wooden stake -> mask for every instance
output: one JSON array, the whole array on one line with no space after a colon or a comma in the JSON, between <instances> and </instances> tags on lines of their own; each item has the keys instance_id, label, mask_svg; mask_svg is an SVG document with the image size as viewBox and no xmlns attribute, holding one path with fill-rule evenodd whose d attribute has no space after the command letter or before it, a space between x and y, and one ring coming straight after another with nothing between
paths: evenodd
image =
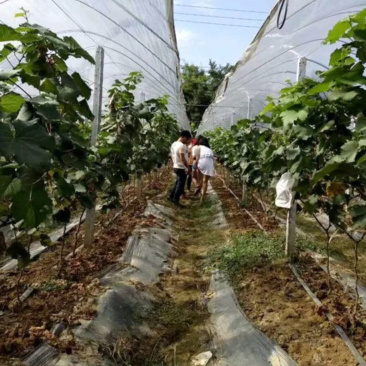
<instances>
[{"instance_id":1,"label":"wooden stake","mask_svg":"<svg viewBox=\"0 0 366 366\"><path fill-rule=\"evenodd\" d=\"M286 237L286 256L288 256L289 257L291 262L293 261L294 250L296 238L296 217L297 205L295 200L292 206L288 211L287 216Z\"/></svg>"},{"instance_id":2,"label":"wooden stake","mask_svg":"<svg viewBox=\"0 0 366 366\"><path fill-rule=\"evenodd\" d=\"M296 217L297 205L296 200L294 200L291 207L288 211L287 215L286 236L286 255L290 258L290 262L294 261L293 260L294 250L296 238ZM302 79L306 77L306 70L307 58L301 58L298 60L297 77L297 82L301 81Z\"/></svg>"},{"instance_id":3,"label":"wooden stake","mask_svg":"<svg viewBox=\"0 0 366 366\"><path fill-rule=\"evenodd\" d=\"M142 189L143 187L141 175L138 175L137 178L137 198L140 202L142 199Z\"/></svg>"},{"instance_id":4,"label":"wooden stake","mask_svg":"<svg viewBox=\"0 0 366 366\"><path fill-rule=\"evenodd\" d=\"M243 182L242 189L242 201L245 205L247 198L247 186L245 182Z\"/></svg>"},{"instance_id":5,"label":"wooden stake","mask_svg":"<svg viewBox=\"0 0 366 366\"><path fill-rule=\"evenodd\" d=\"M91 138L91 146L95 145L99 131L101 120L103 85L104 56L104 50L102 47L98 46L96 53L96 60L94 80L93 107L93 113L95 117L93 122ZM96 202L94 202L94 208L87 209L86 213L85 228L85 248L91 247L94 240L94 235L95 213Z\"/></svg>"}]
</instances>

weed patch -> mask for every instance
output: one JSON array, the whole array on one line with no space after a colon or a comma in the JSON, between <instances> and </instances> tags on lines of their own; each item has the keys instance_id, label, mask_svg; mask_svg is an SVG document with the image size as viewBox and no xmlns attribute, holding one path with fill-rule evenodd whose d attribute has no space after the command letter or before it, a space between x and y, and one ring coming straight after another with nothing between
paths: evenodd
<instances>
[{"instance_id":1,"label":"weed patch","mask_svg":"<svg viewBox=\"0 0 366 366\"><path fill-rule=\"evenodd\" d=\"M209 260L210 264L224 272L231 277L235 277L241 273L245 269L250 269L265 264L272 263L280 259L284 258L284 242L283 238L277 237L271 237L264 233L259 231L254 231L233 236L228 245L214 250L209 254Z\"/></svg>"}]
</instances>

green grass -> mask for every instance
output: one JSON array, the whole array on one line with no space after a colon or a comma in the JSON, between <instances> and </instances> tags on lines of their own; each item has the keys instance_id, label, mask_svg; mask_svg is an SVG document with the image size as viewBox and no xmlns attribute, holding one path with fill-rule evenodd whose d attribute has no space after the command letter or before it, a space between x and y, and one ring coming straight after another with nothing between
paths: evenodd
<instances>
[{"instance_id":1,"label":"green grass","mask_svg":"<svg viewBox=\"0 0 366 366\"><path fill-rule=\"evenodd\" d=\"M271 237L260 231L249 232L233 236L229 244L223 247L217 248L209 254L209 263L229 275L230 278L240 274L245 269L250 269L263 264L273 263L284 258L284 238L277 236Z\"/></svg>"},{"instance_id":2,"label":"green grass","mask_svg":"<svg viewBox=\"0 0 366 366\"><path fill-rule=\"evenodd\" d=\"M305 237L298 235L297 234L296 241L296 248L299 250L304 251L308 250L322 254L326 254L326 250L325 247L320 247L315 241L310 238Z\"/></svg>"},{"instance_id":3,"label":"green grass","mask_svg":"<svg viewBox=\"0 0 366 366\"><path fill-rule=\"evenodd\" d=\"M278 261L286 259L284 250L285 246L285 237L283 233L273 233L269 235L261 231L254 231L233 236L227 245L218 247L217 245L209 254L208 260L210 265L226 273L229 277L233 278L241 274L244 269L251 269L263 265L273 264ZM302 251L306 250L319 251L319 247L312 241L305 238L298 237L296 242L297 250Z\"/></svg>"},{"instance_id":4,"label":"green grass","mask_svg":"<svg viewBox=\"0 0 366 366\"><path fill-rule=\"evenodd\" d=\"M209 200L204 201L202 205L200 207L199 204L198 198L193 204L193 209L188 209L186 214L187 218L191 219L192 220L197 220L209 221L213 214L217 213L217 210L214 205L218 202L217 201Z\"/></svg>"},{"instance_id":5,"label":"green grass","mask_svg":"<svg viewBox=\"0 0 366 366\"><path fill-rule=\"evenodd\" d=\"M326 235L324 232L311 216L303 214L299 214L297 217L297 227L306 234L306 239L304 236L298 235L296 241L300 249L307 249L326 255ZM339 233L334 238L330 246L330 256L340 263L341 265L350 270L353 270L354 264L354 253L353 244L347 236ZM366 239L359 246L359 271L363 279L366 280ZM280 208L277 212L277 216L286 219L286 212Z\"/></svg>"}]
</instances>

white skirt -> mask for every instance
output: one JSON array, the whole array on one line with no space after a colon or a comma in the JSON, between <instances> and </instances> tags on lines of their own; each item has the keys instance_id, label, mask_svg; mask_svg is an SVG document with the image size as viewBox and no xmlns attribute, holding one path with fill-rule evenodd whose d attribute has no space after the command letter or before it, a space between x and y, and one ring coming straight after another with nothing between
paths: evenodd
<instances>
[{"instance_id":1,"label":"white skirt","mask_svg":"<svg viewBox=\"0 0 366 366\"><path fill-rule=\"evenodd\" d=\"M202 174L212 177L215 175L214 172L214 161L213 157L203 157L199 159L199 161L198 168Z\"/></svg>"}]
</instances>

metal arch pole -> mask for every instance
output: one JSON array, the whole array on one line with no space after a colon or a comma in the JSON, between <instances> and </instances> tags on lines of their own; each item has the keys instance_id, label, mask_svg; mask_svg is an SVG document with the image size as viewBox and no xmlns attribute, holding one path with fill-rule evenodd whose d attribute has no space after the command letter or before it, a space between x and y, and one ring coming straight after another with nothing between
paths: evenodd
<instances>
[{"instance_id":1,"label":"metal arch pole","mask_svg":"<svg viewBox=\"0 0 366 366\"><path fill-rule=\"evenodd\" d=\"M142 199L143 190L142 183L142 178L141 174L137 174L137 198L140 202ZM141 92L140 95L140 103L144 103L146 98L146 96L144 92Z\"/></svg>"},{"instance_id":2,"label":"metal arch pole","mask_svg":"<svg viewBox=\"0 0 366 366\"><path fill-rule=\"evenodd\" d=\"M251 119L251 98L249 97L249 93L248 95L248 104L247 115L247 119Z\"/></svg>"},{"instance_id":3,"label":"metal arch pole","mask_svg":"<svg viewBox=\"0 0 366 366\"><path fill-rule=\"evenodd\" d=\"M247 191L248 191L246 182L245 182L243 178L242 187L242 202L245 206L246 205L247 197ZM247 119L250 120L251 118L251 109L250 111L251 105L251 99L249 93L245 88L244 90L245 92L248 100L247 113Z\"/></svg>"},{"instance_id":4,"label":"metal arch pole","mask_svg":"<svg viewBox=\"0 0 366 366\"><path fill-rule=\"evenodd\" d=\"M97 138L99 132L101 121L102 107L103 85L104 59L104 50L102 47L98 46L96 53L95 62L96 60L95 68L94 81L93 104L93 109L94 119L92 127L91 140L91 146L94 146L96 144ZM94 230L96 207L96 202L94 202L94 208L87 209L86 213L85 230L85 241L84 245L86 248L91 247L94 240Z\"/></svg>"},{"instance_id":5,"label":"metal arch pole","mask_svg":"<svg viewBox=\"0 0 366 366\"><path fill-rule=\"evenodd\" d=\"M231 115L231 126L233 126L235 122L235 114L237 114L233 111Z\"/></svg>"},{"instance_id":6,"label":"metal arch pole","mask_svg":"<svg viewBox=\"0 0 366 366\"><path fill-rule=\"evenodd\" d=\"M251 115L250 113L251 103L251 99L249 94L247 90L244 87L244 90L246 94L248 100L247 115L247 119L250 119Z\"/></svg>"},{"instance_id":7,"label":"metal arch pole","mask_svg":"<svg viewBox=\"0 0 366 366\"><path fill-rule=\"evenodd\" d=\"M298 82L305 78L306 76L307 59L304 57L303 57L298 60L297 71L297 79L296 81Z\"/></svg>"},{"instance_id":8,"label":"metal arch pole","mask_svg":"<svg viewBox=\"0 0 366 366\"><path fill-rule=\"evenodd\" d=\"M293 261L295 244L296 238L296 225L297 203L294 198L292 205L290 209L289 208L287 214L286 237L286 254L290 259L291 263ZM297 73L297 83L306 77L306 72L307 58L301 58L298 60Z\"/></svg>"}]
</instances>

